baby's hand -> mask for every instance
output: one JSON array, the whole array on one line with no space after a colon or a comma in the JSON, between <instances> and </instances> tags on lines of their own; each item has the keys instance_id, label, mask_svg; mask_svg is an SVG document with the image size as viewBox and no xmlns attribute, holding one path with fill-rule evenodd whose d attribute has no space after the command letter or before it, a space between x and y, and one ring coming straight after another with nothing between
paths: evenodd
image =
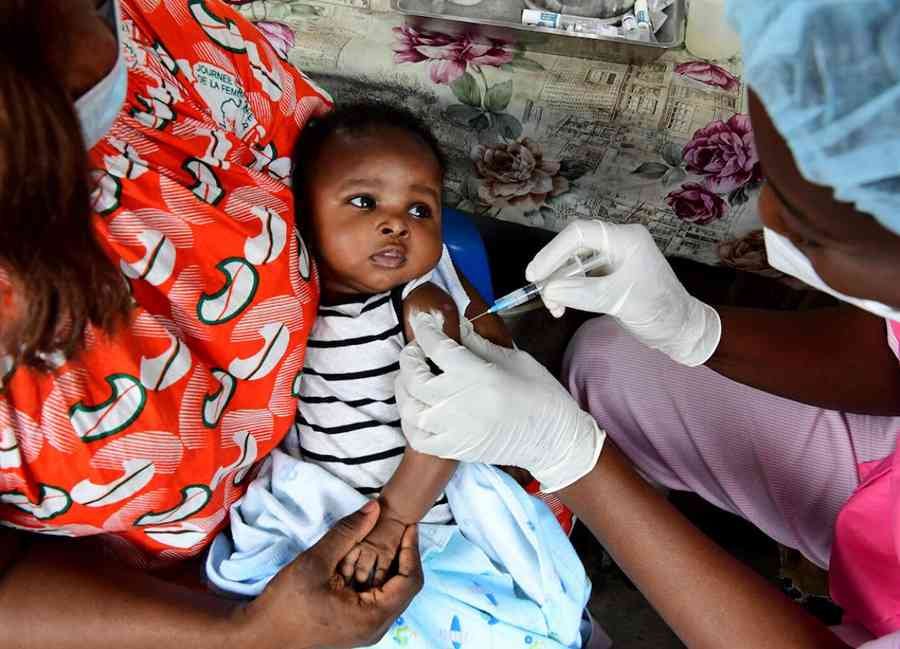
<instances>
[{"instance_id":1,"label":"baby's hand","mask_svg":"<svg viewBox=\"0 0 900 649\"><path fill-rule=\"evenodd\" d=\"M518 484L524 488L534 481L534 478L528 470L512 466L498 466L501 470L511 476Z\"/></svg>"},{"instance_id":2,"label":"baby's hand","mask_svg":"<svg viewBox=\"0 0 900 649\"><path fill-rule=\"evenodd\" d=\"M386 580L389 569L398 551L407 524L388 515L382 510L380 518L368 536L348 553L341 565L341 573L348 582L352 579L364 586L381 586Z\"/></svg>"}]
</instances>

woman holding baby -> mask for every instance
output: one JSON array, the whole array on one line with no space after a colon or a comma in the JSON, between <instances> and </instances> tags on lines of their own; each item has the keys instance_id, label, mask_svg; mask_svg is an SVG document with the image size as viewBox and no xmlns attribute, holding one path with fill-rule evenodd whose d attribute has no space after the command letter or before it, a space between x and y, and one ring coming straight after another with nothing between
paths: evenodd
<instances>
[{"instance_id":1,"label":"woman holding baby","mask_svg":"<svg viewBox=\"0 0 900 649\"><path fill-rule=\"evenodd\" d=\"M289 151L306 121L328 110L331 98L277 55L255 28L218 0L141 1L131 0L4 0L0 7L0 430L0 645L6 647L221 647L231 643L267 647L358 646L376 642L422 586L414 526L403 534L396 575L380 588L357 591L336 578L337 566L379 520L376 502L337 522L323 539L285 568L258 599L246 605L211 595L189 569L228 519L229 508L247 489L259 460L268 455L294 423L293 385L316 310L318 289L303 242L295 235Z\"/></svg>"},{"instance_id":2,"label":"woman holding baby","mask_svg":"<svg viewBox=\"0 0 900 649\"><path fill-rule=\"evenodd\" d=\"M258 461L277 445L293 422L292 380L301 365L318 293L305 246L295 235L286 153L307 120L327 109L331 99L275 53L244 20L217 0L7 0L0 4L0 304L0 619L5 645L24 647L219 647L228 641L263 647L360 646L375 643L422 586L415 527L405 532L394 576L378 589L351 589L337 572L339 563L379 519L375 503L338 522L322 540L282 570L255 601L245 606L211 596L170 572L204 550L244 491ZM416 323L417 344L404 351L398 396L406 437L421 451L450 458L523 466L561 494L690 647L842 647L848 644L795 607L691 527L630 467L667 486L697 491L831 569L833 594L873 649L897 644L900 567L895 551L894 437L900 382L893 306L900 305L897 70L900 21L884 4L795 1L738 3L760 158L771 181L762 198L770 261L775 265L856 305L796 315L714 309L687 294L642 228L598 223L574 226L538 255L528 272L543 277L579 247L609 252L611 272L603 278L552 283L544 295L550 309L581 308L614 316L588 324L573 342L566 378L587 413L527 354L494 346L463 326L460 346L423 319ZM444 371L433 375L425 355Z\"/></svg>"}]
</instances>

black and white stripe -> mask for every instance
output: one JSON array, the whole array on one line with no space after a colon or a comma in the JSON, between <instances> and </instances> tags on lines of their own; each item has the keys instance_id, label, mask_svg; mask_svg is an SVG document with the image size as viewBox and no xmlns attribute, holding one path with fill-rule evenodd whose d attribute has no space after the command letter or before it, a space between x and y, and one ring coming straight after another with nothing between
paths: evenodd
<instances>
[{"instance_id":1,"label":"black and white stripe","mask_svg":"<svg viewBox=\"0 0 900 649\"><path fill-rule=\"evenodd\" d=\"M327 469L365 495L376 497L399 465L406 446L394 393L394 383L399 370L399 355L405 342L402 323L402 287L391 292L378 294L364 299L320 308L308 345L303 374L301 380L296 425L285 445L288 450ZM444 494L424 517L422 522L445 523L453 520Z\"/></svg>"}]
</instances>

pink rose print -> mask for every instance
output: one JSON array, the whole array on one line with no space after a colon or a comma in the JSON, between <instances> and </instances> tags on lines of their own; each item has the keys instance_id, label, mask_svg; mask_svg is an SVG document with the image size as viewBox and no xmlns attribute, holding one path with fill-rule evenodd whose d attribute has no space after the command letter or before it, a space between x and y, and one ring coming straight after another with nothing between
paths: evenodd
<instances>
[{"instance_id":1,"label":"pink rose print","mask_svg":"<svg viewBox=\"0 0 900 649\"><path fill-rule=\"evenodd\" d=\"M666 201L680 219L700 225L705 225L724 216L727 211L727 205L723 199L698 183L686 183L679 189L667 194Z\"/></svg>"},{"instance_id":2,"label":"pink rose print","mask_svg":"<svg viewBox=\"0 0 900 649\"><path fill-rule=\"evenodd\" d=\"M437 32L416 29L406 26L392 28L399 41L393 45L394 63L415 63L430 61L429 72L432 81L439 84L449 84L461 77L466 72L468 65L491 66L498 67L513 60L513 53L505 42L493 39L464 36L457 37Z\"/></svg>"},{"instance_id":3,"label":"pink rose print","mask_svg":"<svg viewBox=\"0 0 900 649\"><path fill-rule=\"evenodd\" d=\"M716 120L696 132L683 150L683 158L688 170L703 176L705 185L712 191L723 195L745 185L760 181L762 176L749 116L745 114L735 114L726 122Z\"/></svg>"},{"instance_id":4,"label":"pink rose print","mask_svg":"<svg viewBox=\"0 0 900 649\"><path fill-rule=\"evenodd\" d=\"M695 61L677 65L674 69L675 73L695 80L703 83L707 85L716 87L731 91L737 90L739 86L739 82L738 78L720 66L702 61Z\"/></svg>"},{"instance_id":5,"label":"pink rose print","mask_svg":"<svg viewBox=\"0 0 900 649\"><path fill-rule=\"evenodd\" d=\"M738 238L721 242L717 246L717 253L722 264L735 269L774 279L796 290L809 289L802 281L785 274L769 265L765 247L763 230L754 230Z\"/></svg>"},{"instance_id":6,"label":"pink rose print","mask_svg":"<svg viewBox=\"0 0 900 649\"><path fill-rule=\"evenodd\" d=\"M784 274L770 266L767 259L763 230L754 230L743 236L735 239L720 242L717 246L717 253L722 264L740 270L755 273L766 277L779 278Z\"/></svg>"},{"instance_id":7,"label":"pink rose print","mask_svg":"<svg viewBox=\"0 0 900 649\"><path fill-rule=\"evenodd\" d=\"M293 29L284 23L268 21L258 21L255 25L280 57L286 59L289 51L295 45L295 34Z\"/></svg>"},{"instance_id":8,"label":"pink rose print","mask_svg":"<svg viewBox=\"0 0 900 649\"><path fill-rule=\"evenodd\" d=\"M539 144L525 137L520 141L489 146L477 145L472 149L471 157L474 162L479 179L478 196L483 203L496 207L514 206L530 212L544 205L547 198L560 195L569 190L569 181L559 174L561 166L559 161L545 160Z\"/></svg>"}]
</instances>

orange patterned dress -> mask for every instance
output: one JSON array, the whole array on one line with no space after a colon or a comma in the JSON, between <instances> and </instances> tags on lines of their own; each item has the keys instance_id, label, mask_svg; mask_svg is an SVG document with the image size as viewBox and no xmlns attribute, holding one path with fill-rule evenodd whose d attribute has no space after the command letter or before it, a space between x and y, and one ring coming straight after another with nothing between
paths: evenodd
<instances>
[{"instance_id":1,"label":"orange patterned dress","mask_svg":"<svg viewBox=\"0 0 900 649\"><path fill-rule=\"evenodd\" d=\"M90 151L94 204L93 227L107 255L129 281L135 304L130 323L110 337L95 328L86 331L86 351L74 360L60 361L49 375L11 366L10 357L0 357L0 523L20 529L66 536L102 535L134 561L147 566L198 554L226 523L228 507L243 494L252 467L279 443L293 422L295 386L319 298L314 266L296 230L290 186L290 149L306 120L330 108L328 94L278 56L254 27L218 0L124 0L120 42L128 69L127 100L109 134Z\"/></svg>"}]
</instances>

